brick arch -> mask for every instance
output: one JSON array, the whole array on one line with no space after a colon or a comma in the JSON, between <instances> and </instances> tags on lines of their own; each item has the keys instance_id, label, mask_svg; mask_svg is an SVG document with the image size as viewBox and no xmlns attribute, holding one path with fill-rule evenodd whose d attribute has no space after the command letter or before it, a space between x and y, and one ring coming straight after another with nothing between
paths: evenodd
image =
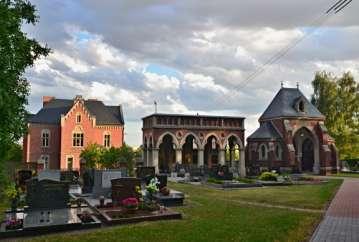
<instances>
[{"instance_id":1,"label":"brick arch","mask_svg":"<svg viewBox=\"0 0 359 242\"><path fill-rule=\"evenodd\" d=\"M219 147L222 148L223 146L223 145L219 136L214 132L209 132L211 133L207 133L204 138L202 143L202 147L206 147L205 146L209 137L212 136L216 137L216 138L218 142Z\"/></svg>"},{"instance_id":2,"label":"brick arch","mask_svg":"<svg viewBox=\"0 0 359 242\"><path fill-rule=\"evenodd\" d=\"M294 145L294 140L295 140L297 136L299 131L303 129L306 130L309 134L310 138L312 139L314 152L314 157L313 172L319 174L320 170L320 142L318 137L314 130L314 127L311 127L311 128L305 125L301 125L303 126L300 126L294 130L293 131L293 137L292 135L293 143ZM298 148L298 144L297 143L295 148L296 149Z\"/></svg>"},{"instance_id":3,"label":"brick arch","mask_svg":"<svg viewBox=\"0 0 359 242\"><path fill-rule=\"evenodd\" d=\"M231 133L225 137L225 141L228 141L230 137L233 137L231 136L235 137L240 148L240 149L244 149L243 141L241 139L238 135L234 133ZM224 148L225 143L224 141L223 148Z\"/></svg>"},{"instance_id":4,"label":"brick arch","mask_svg":"<svg viewBox=\"0 0 359 242\"><path fill-rule=\"evenodd\" d=\"M196 141L198 146L200 147L198 148L202 148L202 144L199 137L195 133L191 132L187 132L182 138L179 143L179 147L182 148L182 147L185 143L186 142L186 138L191 135L193 136Z\"/></svg>"},{"instance_id":5,"label":"brick arch","mask_svg":"<svg viewBox=\"0 0 359 242\"><path fill-rule=\"evenodd\" d=\"M178 140L174 134L170 132L165 132L161 134L158 139L156 143L156 146L155 147L159 149L159 147L163 140L164 136L169 135L171 136L176 147L176 148L180 147Z\"/></svg>"}]
</instances>

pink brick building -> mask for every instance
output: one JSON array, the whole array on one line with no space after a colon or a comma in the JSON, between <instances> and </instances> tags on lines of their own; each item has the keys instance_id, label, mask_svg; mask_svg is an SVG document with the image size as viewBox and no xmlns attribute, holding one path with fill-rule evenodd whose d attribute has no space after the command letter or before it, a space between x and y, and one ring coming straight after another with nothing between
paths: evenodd
<instances>
[{"instance_id":1,"label":"pink brick building","mask_svg":"<svg viewBox=\"0 0 359 242\"><path fill-rule=\"evenodd\" d=\"M81 96L76 96L73 100L63 99L56 99L55 97L43 96L43 108L36 114L30 116L28 123L28 132L23 141L24 161L29 164L35 164L38 169L70 169L79 170L84 161L80 160L80 153L89 143L96 143L108 147L121 147L124 141L124 123L122 110L121 106L108 106L103 104L103 102L93 99L84 100Z\"/></svg>"}]
</instances>

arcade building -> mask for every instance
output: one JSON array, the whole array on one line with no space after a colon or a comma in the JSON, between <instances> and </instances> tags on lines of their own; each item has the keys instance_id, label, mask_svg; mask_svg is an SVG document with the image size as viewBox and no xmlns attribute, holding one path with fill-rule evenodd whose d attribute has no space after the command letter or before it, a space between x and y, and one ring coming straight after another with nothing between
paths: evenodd
<instances>
[{"instance_id":1,"label":"arcade building","mask_svg":"<svg viewBox=\"0 0 359 242\"><path fill-rule=\"evenodd\" d=\"M211 116L197 115L163 114L156 113L143 118L143 150L144 164L148 166L154 166L157 172L165 173L172 172L177 163L189 167L206 167L210 168L215 165L227 165L238 170L240 176L245 176L244 117Z\"/></svg>"},{"instance_id":2,"label":"arcade building","mask_svg":"<svg viewBox=\"0 0 359 242\"><path fill-rule=\"evenodd\" d=\"M339 166L338 159L338 155L333 138L330 137L324 124L325 116L320 113L316 107L310 103L298 88L284 88L282 87L259 119L260 127L252 134L247 138L246 155L246 165L249 170L277 170L292 172L311 172L315 174L321 174L325 175L336 171Z\"/></svg>"}]
</instances>

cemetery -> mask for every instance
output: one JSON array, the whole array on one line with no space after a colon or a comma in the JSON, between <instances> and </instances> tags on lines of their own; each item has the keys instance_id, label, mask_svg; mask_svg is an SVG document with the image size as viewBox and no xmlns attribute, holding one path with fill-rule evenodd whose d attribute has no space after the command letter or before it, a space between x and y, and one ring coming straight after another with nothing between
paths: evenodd
<instances>
[{"instance_id":1,"label":"cemetery","mask_svg":"<svg viewBox=\"0 0 359 242\"><path fill-rule=\"evenodd\" d=\"M182 214L171 209L166 206L183 206L184 194L167 188L167 175L154 175L154 167L138 167L137 177L129 177L127 169L100 170L88 169L81 174L77 171L44 170L36 174L30 170L22 170L18 171L16 186L12 192L11 208L5 211L5 219L0 228L0 238L6 238L37 235L45 233L96 228L103 226L159 220L182 219Z\"/></svg>"}]
</instances>

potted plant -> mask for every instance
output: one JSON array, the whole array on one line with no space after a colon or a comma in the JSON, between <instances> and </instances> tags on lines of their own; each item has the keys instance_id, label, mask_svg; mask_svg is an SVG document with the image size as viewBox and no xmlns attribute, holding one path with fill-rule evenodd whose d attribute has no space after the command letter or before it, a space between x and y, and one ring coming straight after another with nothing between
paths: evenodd
<instances>
[{"instance_id":1,"label":"potted plant","mask_svg":"<svg viewBox=\"0 0 359 242\"><path fill-rule=\"evenodd\" d=\"M128 213L133 213L138 209L139 203L138 199L134 197L131 197L127 198L123 200L122 199L122 204L125 209Z\"/></svg>"}]
</instances>

